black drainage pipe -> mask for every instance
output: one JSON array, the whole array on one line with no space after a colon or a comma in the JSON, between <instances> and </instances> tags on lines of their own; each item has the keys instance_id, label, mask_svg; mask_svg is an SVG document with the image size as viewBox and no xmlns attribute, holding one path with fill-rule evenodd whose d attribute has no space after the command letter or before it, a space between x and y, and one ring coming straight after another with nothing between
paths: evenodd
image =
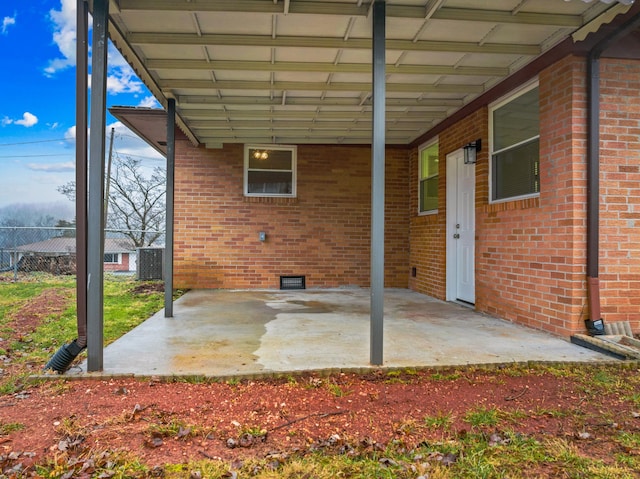
<instances>
[{"instance_id":1,"label":"black drainage pipe","mask_svg":"<svg viewBox=\"0 0 640 479\"><path fill-rule=\"evenodd\" d=\"M76 339L70 343L63 345L53 356L47 363L44 368L45 371L50 369L60 374L64 373L69 367L73 361L86 346L80 346Z\"/></svg>"}]
</instances>

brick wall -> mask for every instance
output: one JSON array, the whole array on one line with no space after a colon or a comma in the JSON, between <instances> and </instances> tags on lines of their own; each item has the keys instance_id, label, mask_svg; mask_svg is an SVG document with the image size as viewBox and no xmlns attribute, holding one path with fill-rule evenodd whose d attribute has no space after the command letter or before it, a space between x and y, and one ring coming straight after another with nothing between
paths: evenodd
<instances>
[{"instance_id":1,"label":"brick wall","mask_svg":"<svg viewBox=\"0 0 640 479\"><path fill-rule=\"evenodd\" d=\"M299 145L297 153L297 198L248 198L243 196L243 145L226 145L220 149L195 148L182 137L178 136L176 147L175 222L175 264L174 279L176 287L198 288L278 288L280 275L306 275L307 287L335 287L349 285L368 286L370 270L370 210L371 194L370 147ZM408 177L407 149L402 148L387 148L386 182L387 186L385 284L389 287L406 287L408 272L408 199L406 192ZM259 231L265 231L267 238L265 242L259 242Z\"/></svg>"},{"instance_id":2,"label":"brick wall","mask_svg":"<svg viewBox=\"0 0 640 479\"><path fill-rule=\"evenodd\" d=\"M586 157L586 117L585 60L568 56L539 74L540 106L540 197L492 204L485 199L477 211L477 279L478 309L506 319L564 336L585 331L582 314L586 314ZM479 180L488 185L488 175Z\"/></svg>"},{"instance_id":3,"label":"brick wall","mask_svg":"<svg viewBox=\"0 0 640 479\"><path fill-rule=\"evenodd\" d=\"M570 55L539 74L541 194L536 198L489 204L489 174L488 151L481 151L476 168L476 309L509 320L564 336L584 331L584 319L588 318L586 279L586 144L587 135L586 59ZM635 331L640 329L640 91L640 61L603 60L601 76L601 182L600 271L602 314L606 322L630 320ZM482 138L484 145L488 145L488 110L484 107L439 135L440 163L439 193L440 206L438 215L417 216L418 149L411 151L411 243L410 266L417 266L417 277L409 280L412 289L444 299L446 295L446 164L443 160L447 154L476 138Z\"/></svg>"},{"instance_id":4,"label":"brick wall","mask_svg":"<svg viewBox=\"0 0 640 479\"><path fill-rule=\"evenodd\" d=\"M601 59L601 74L600 193L601 197L600 220L600 257L601 313L606 322L630 321L634 332L640 331L640 62L635 60L621 60Z\"/></svg>"},{"instance_id":5,"label":"brick wall","mask_svg":"<svg viewBox=\"0 0 640 479\"><path fill-rule=\"evenodd\" d=\"M412 195L411 244L411 265L425 264L426 274L411 281L410 288L444 299L446 295L446 161L446 155L481 137L484 146L476 163L476 309L506 319L561 335L568 335L579 327L581 309L585 301L584 241L586 218L584 204L585 187L584 158L584 107L584 61L569 57L540 74L541 118L541 196L537 198L489 204L489 165L488 108L481 108L439 135L440 155L440 206L438 216L417 217L417 195ZM417 179L417 150L412 155L411 175ZM571 120L575 114L579 120L572 129Z\"/></svg>"}]
</instances>

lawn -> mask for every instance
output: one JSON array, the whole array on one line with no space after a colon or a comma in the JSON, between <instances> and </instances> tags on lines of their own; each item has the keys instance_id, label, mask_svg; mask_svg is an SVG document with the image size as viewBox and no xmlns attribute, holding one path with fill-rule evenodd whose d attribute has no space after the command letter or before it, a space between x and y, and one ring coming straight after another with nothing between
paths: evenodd
<instances>
[{"instance_id":1,"label":"lawn","mask_svg":"<svg viewBox=\"0 0 640 479\"><path fill-rule=\"evenodd\" d=\"M419 479L472 478L640 478L640 370L637 362L618 362L607 365L512 364L491 368L372 370L366 373L301 374L255 379L179 378L33 378L59 346L75 337L75 286L72 278L32 275L17 283L0 281L0 357L4 363L0 383L0 477L19 478L245 478L396 478ZM105 342L112 341L163 306L162 285L108 276L105 282Z\"/></svg>"},{"instance_id":2,"label":"lawn","mask_svg":"<svg viewBox=\"0 0 640 479\"><path fill-rule=\"evenodd\" d=\"M77 337L76 314L76 289L75 276L56 276L42 273L33 273L23 276L16 282L5 280L14 276L6 276L4 281L0 281L0 355L11 374L0 377L0 391L11 392L23 382L25 376L39 372L59 347ZM108 344L136 326L162 308L164 299L163 286L160 282L139 282L128 276L116 276L106 274L104 285L104 341ZM85 358L86 354L82 353L76 362Z\"/></svg>"}]
</instances>

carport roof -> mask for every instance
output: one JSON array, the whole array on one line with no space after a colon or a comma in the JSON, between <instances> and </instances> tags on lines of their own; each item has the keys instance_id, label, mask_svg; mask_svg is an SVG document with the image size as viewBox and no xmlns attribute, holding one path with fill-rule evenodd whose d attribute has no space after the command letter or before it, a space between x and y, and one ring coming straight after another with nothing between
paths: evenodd
<instances>
[{"instance_id":1,"label":"carport roof","mask_svg":"<svg viewBox=\"0 0 640 479\"><path fill-rule=\"evenodd\" d=\"M177 123L193 142L219 148L223 143L286 144L362 144L371 142L371 0L110 0L110 37L165 108L170 97L176 100ZM577 41L630 8L629 1L542 0L386 0L386 141L390 144L411 144L440 122L546 52L574 35Z\"/></svg>"}]
</instances>

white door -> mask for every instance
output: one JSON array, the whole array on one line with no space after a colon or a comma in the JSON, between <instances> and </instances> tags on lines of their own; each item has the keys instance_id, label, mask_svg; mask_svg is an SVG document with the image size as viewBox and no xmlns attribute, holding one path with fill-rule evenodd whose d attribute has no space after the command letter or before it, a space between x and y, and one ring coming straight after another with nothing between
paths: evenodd
<instances>
[{"instance_id":1,"label":"white door","mask_svg":"<svg viewBox=\"0 0 640 479\"><path fill-rule=\"evenodd\" d=\"M475 304L475 164L464 165L463 151L459 150L447 155L447 242L446 246L447 254L447 301L462 301L466 303Z\"/></svg>"}]
</instances>

